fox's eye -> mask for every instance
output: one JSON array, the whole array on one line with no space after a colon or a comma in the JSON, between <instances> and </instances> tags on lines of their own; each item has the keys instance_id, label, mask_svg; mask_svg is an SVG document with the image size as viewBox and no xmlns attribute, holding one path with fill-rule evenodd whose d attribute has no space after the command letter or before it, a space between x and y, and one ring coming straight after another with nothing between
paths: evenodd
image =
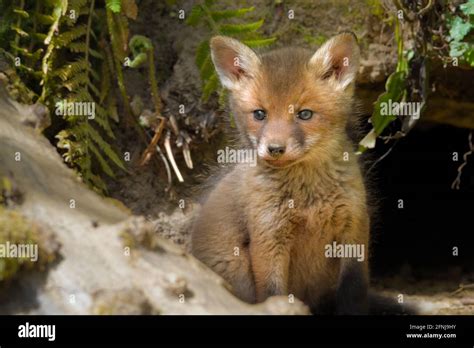
<instances>
[{"instance_id":1,"label":"fox's eye","mask_svg":"<svg viewBox=\"0 0 474 348\"><path fill-rule=\"evenodd\" d=\"M313 111L306 109L299 111L297 115L298 118L303 120L307 120L311 119L313 115Z\"/></svg>"},{"instance_id":2,"label":"fox's eye","mask_svg":"<svg viewBox=\"0 0 474 348\"><path fill-rule=\"evenodd\" d=\"M263 110L260 109L253 111L254 118L259 121L261 121L266 118L266 112Z\"/></svg>"}]
</instances>

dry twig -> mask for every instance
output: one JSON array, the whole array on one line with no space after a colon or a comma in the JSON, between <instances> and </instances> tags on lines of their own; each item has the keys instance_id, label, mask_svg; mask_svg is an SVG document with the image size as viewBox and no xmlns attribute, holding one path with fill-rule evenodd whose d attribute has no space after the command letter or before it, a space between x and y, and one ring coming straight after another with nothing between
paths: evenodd
<instances>
[{"instance_id":1,"label":"dry twig","mask_svg":"<svg viewBox=\"0 0 474 348\"><path fill-rule=\"evenodd\" d=\"M468 138L469 146L470 150L466 152L463 156L463 158L464 162L459 166L457 170L458 172L457 176L453 183L452 184L450 188L460 190L461 178L463 168L467 165L468 159L466 158L474 152L474 146L472 140L472 130L469 134Z\"/></svg>"}]
</instances>

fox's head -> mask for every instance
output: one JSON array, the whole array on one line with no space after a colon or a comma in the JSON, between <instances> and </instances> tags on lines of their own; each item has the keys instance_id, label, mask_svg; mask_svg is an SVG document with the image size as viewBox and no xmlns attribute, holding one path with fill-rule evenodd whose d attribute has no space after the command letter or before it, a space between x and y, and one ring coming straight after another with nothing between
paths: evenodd
<instances>
[{"instance_id":1,"label":"fox's head","mask_svg":"<svg viewBox=\"0 0 474 348\"><path fill-rule=\"evenodd\" d=\"M301 161L313 159L333 151L344 135L348 116L351 111L355 77L359 66L359 49L354 34L344 33L331 38L315 52L300 48L285 48L259 55L244 44L232 38L220 36L211 39L211 48L212 58L222 85L230 91L230 104L239 130L252 146L256 149L260 160L273 167L285 167Z\"/></svg>"}]
</instances>

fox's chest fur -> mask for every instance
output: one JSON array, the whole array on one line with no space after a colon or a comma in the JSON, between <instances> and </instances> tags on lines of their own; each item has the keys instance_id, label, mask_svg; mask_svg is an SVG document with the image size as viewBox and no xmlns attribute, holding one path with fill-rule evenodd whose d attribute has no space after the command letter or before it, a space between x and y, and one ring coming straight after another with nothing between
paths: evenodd
<instances>
[{"instance_id":1,"label":"fox's chest fur","mask_svg":"<svg viewBox=\"0 0 474 348\"><path fill-rule=\"evenodd\" d=\"M277 237L287 235L293 239L298 235L306 235L305 231L311 231L311 235L319 235L330 234L331 229L339 230L349 201L346 183L339 182L339 178L329 176L325 178L318 177L318 173L309 171L311 168L291 168L287 171L279 173L259 172L258 169L248 168L241 181L241 189L239 196L251 229L260 230L270 236Z\"/></svg>"},{"instance_id":2,"label":"fox's chest fur","mask_svg":"<svg viewBox=\"0 0 474 348\"><path fill-rule=\"evenodd\" d=\"M342 239L351 219L353 207L358 205L357 200L365 201L365 195L356 163L335 162L322 168L297 165L285 171L274 172L257 168L236 168L236 176L241 177L237 192L249 239L264 240L270 249L288 250L290 254L288 268L288 293L304 300L318 297L316 293L322 295L336 287L339 265L338 260L325 258L325 247L333 242L342 243Z\"/></svg>"}]
</instances>

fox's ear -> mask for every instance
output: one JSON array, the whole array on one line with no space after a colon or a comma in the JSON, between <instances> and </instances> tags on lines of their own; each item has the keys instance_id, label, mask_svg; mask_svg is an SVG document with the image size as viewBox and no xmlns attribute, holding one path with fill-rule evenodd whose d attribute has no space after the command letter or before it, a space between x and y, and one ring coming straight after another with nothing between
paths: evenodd
<instances>
[{"instance_id":1,"label":"fox's ear","mask_svg":"<svg viewBox=\"0 0 474 348\"><path fill-rule=\"evenodd\" d=\"M359 68L360 52L356 37L353 33L342 33L328 40L314 53L309 62L309 67L316 72L318 78L325 79L331 79L337 89L344 89L354 81Z\"/></svg>"},{"instance_id":2,"label":"fox's ear","mask_svg":"<svg viewBox=\"0 0 474 348\"><path fill-rule=\"evenodd\" d=\"M255 76L258 70L260 64L260 60L253 50L236 40L232 38L221 36L217 36L212 38L210 42L211 56L217 72L223 86L229 89L233 89L242 78Z\"/></svg>"}]
</instances>

